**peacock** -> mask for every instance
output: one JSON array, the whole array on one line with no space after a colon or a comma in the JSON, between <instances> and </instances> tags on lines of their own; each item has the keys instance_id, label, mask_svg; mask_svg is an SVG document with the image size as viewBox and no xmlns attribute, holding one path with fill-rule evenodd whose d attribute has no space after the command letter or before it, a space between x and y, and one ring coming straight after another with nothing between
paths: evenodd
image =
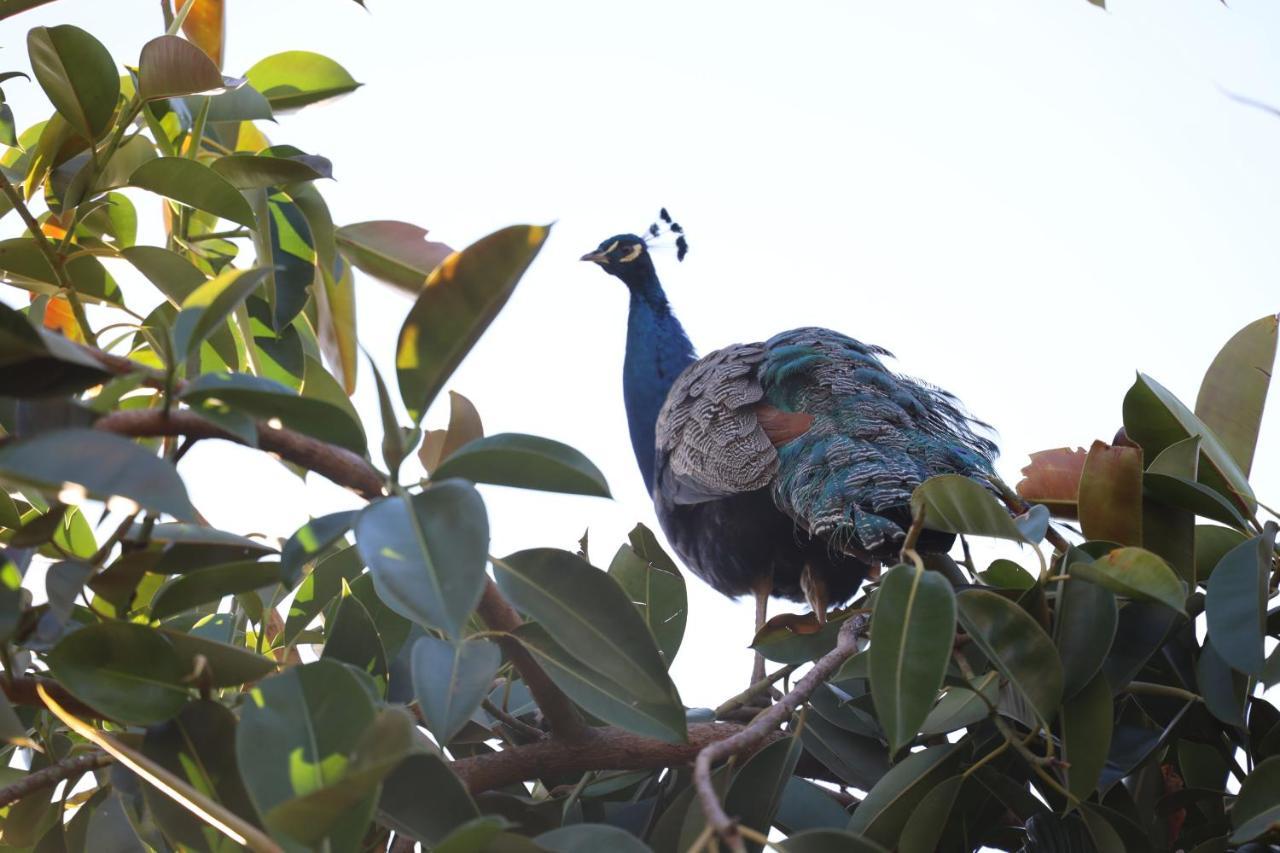
<instances>
[{"instance_id":1,"label":"peacock","mask_svg":"<svg viewBox=\"0 0 1280 853\"><path fill-rule=\"evenodd\" d=\"M644 237L620 233L583 256L626 284L630 297L623 377L624 401L634 453L661 527L674 550L693 572L725 596L755 596L757 631L764 625L770 596L807 602L820 622L830 606L852 598L874 564L896 558L911 522L910 497L916 486L935 474L957 473L988 483L997 451L986 425L970 417L954 396L932 385L896 374L884 364L890 352L825 328L809 327L782 332L764 342L733 344L699 358L662 289L650 251L650 241L664 232L675 233L679 260L689 249L683 232L665 210ZM925 529L916 547L921 552L947 552L955 536ZM757 656L754 676L762 675L763 661Z\"/></svg>"}]
</instances>

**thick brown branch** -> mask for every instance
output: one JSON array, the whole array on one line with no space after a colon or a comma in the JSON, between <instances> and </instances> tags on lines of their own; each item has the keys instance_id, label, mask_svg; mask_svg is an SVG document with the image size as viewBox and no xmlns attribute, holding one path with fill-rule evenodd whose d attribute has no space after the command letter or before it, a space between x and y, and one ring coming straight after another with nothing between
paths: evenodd
<instances>
[{"instance_id":1,"label":"thick brown branch","mask_svg":"<svg viewBox=\"0 0 1280 853\"><path fill-rule=\"evenodd\" d=\"M556 739L589 742L594 739L590 728L586 726L575 706L551 680L520 642L513 637L502 637L499 641L506 656L520 674ZM522 624L522 619L502 595L493 581L487 578L483 595L477 609L478 615L491 630L511 633Z\"/></svg>"},{"instance_id":2,"label":"thick brown branch","mask_svg":"<svg viewBox=\"0 0 1280 853\"><path fill-rule=\"evenodd\" d=\"M812 667L781 700L764 711L740 731L727 738L714 740L698 753L694 767L694 782L699 800L709 825L733 849L743 849L736 822L726 814L710 778L713 763L729 757L755 751L769 739L777 736L778 727L790 717L798 707L807 701L817 687L826 682L844 662L857 651L857 637L869 621L869 614L859 614L847 620L840 628L835 648L816 661Z\"/></svg>"},{"instance_id":3,"label":"thick brown branch","mask_svg":"<svg viewBox=\"0 0 1280 853\"><path fill-rule=\"evenodd\" d=\"M47 707L36 691L37 685L41 685L61 706L83 719L92 719L107 720L112 719L75 698L62 686L56 682L45 678L25 676L8 678L0 678L0 685L11 704L41 708Z\"/></svg>"},{"instance_id":4,"label":"thick brown branch","mask_svg":"<svg viewBox=\"0 0 1280 853\"><path fill-rule=\"evenodd\" d=\"M274 429L261 421L258 425L258 448L266 452L273 453L288 461L326 477L336 483L352 489L366 499L373 500L383 495L383 477L363 458L347 450L287 429ZM177 435L198 438L217 438L244 444L243 440L219 428L209 421L189 411L173 411L166 413L160 409L111 412L94 423L95 428L123 435L142 437Z\"/></svg>"},{"instance_id":5,"label":"thick brown branch","mask_svg":"<svg viewBox=\"0 0 1280 853\"><path fill-rule=\"evenodd\" d=\"M642 736L614 727L592 728L593 735L585 741L569 742L551 739L498 752L460 759L450 765L473 794L544 776L571 775L596 770L642 770L688 764L708 745L737 735L744 731L744 726L730 723L703 723L689 725L687 743L670 743ZM781 736L779 731L766 732L756 744L756 749Z\"/></svg>"},{"instance_id":6,"label":"thick brown branch","mask_svg":"<svg viewBox=\"0 0 1280 853\"><path fill-rule=\"evenodd\" d=\"M39 790L54 786L63 781L77 778L85 773L111 764L115 759L104 752L95 751L70 758L31 773L15 782L0 789L0 808L7 806Z\"/></svg>"}]
</instances>

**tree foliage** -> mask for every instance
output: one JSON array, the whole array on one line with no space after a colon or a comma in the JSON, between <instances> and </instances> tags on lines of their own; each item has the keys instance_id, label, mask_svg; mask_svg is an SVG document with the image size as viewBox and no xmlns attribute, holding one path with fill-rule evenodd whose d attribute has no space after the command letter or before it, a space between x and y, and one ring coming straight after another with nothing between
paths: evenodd
<instances>
[{"instance_id":1,"label":"tree foliage","mask_svg":"<svg viewBox=\"0 0 1280 853\"><path fill-rule=\"evenodd\" d=\"M609 497L604 475L578 451L545 437L485 434L475 407L455 393L449 428L423 432L422 416L511 293L549 235L547 226L509 225L455 253L410 223L376 220L337 227L323 197L327 159L268 139L257 122L357 89L359 83L334 59L294 50L261 59L240 78L222 74L222 2L193 0L133 57L119 59L79 26L35 27L26 40L34 81L3 74L0 83L41 86L53 112L18 135L3 106L0 213L13 236L0 241L0 276L22 308L0 304L0 680L1 844L16 849L365 850L413 843L444 851L759 848L772 830L780 850L1216 850L1280 837L1280 710L1260 694L1279 681L1276 526L1248 480L1276 347L1277 317L1264 317L1231 338L1210 367L1193 408L1141 373L1122 403L1124 430L1111 442L1035 453L1016 492L993 493L966 478L935 477L911 501L919 525L965 536L964 560L921 558L910 549L825 624L791 614L773 619L755 639L788 698L756 718L764 683L714 709L686 708L668 672L690 619L683 573L643 525L613 552L543 548L494 557L480 483ZM201 440L233 440L349 487L368 502L267 539L207 526L177 471L184 453ZM371 430L351 405L358 353L354 269L413 296L397 340L394 384L375 373L381 429ZM135 197L163 198L164 245L139 244ZM155 293L123 293L102 259L130 263ZM1018 558L974 562L984 537L1018 543ZM416 451L429 477L406 483L400 468ZM45 575L39 604L23 576Z\"/></svg>"}]
</instances>

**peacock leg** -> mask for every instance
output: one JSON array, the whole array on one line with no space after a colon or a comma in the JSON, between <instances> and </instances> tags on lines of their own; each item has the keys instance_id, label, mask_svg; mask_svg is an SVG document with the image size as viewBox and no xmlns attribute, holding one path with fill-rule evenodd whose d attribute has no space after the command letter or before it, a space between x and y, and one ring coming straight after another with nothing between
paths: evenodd
<instances>
[{"instance_id":1,"label":"peacock leg","mask_svg":"<svg viewBox=\"0 0 1280 853\"><path fill-rule=\"evenodd\" d=\"M767 608L771 590L771 583L758 586L754 593L756 606L755 613L755 634L759 634L767 620ZM760 651L755 652L751 681L751 685L757 683L765 677L765 660Z\"/></svg>"},{"instance_id":2,"label":"peacock leg","mask_svg":"<svg viewBox=\"0 0 1280 853\"><path fill-rule=\"evenodd\" d=\"M819 625L825 624L829 597L826 581L818 571L814 569L811 563L806 563L800 577L800 585Z\"/></svg>"}]
</instances>

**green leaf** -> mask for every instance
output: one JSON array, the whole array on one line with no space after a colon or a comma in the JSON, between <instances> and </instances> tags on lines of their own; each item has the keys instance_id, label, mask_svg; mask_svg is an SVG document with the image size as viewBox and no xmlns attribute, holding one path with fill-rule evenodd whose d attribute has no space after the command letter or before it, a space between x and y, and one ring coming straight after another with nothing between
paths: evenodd
<instances>
[{"instance_id":1,"label":"green leaf","mask_svg":"<svg viewBox=\"0 0 1280 853\"><path fill-rule=\"evenodd\" d=\"M1143 454L1140 448L1125 446L1111 446L1096 440L1088 451L1079 486L1078 509L1081 528L1088 539L1113 541L1121 544L1138 546L1142 544L1143 493Z\"/></svg>"},{"instance_id":2,"label":"green leaf","mask_svg":"<svg viewBox=\"0 0 1280 853\"><path fill-rule=\"evenodd\" d=\"M836 829L844 828L849 816L825 788L799 777L793 777L787 783L774 823L791 837L806 830L825 828Z\"/></svg>"},{"instance_id":3,"label":"green leaf","mask_svg":"<svg viewBox=\"0 0 1280 853\"><path fill-rule=\"evenodd\" d=\"M239 190L259 189L332 177L331 169L327 167L328 161L323 158L307 157L285 157L238 153L220 157L211 164L211 169Z\"/></svg>"},{"instance_id":4,"label":"green leaf","mask_svg":"<svg viewBox=\"0 0 1280 853\"><path fill-rule=\"evenodd\" d=\"M138 95L145 101L202 93L210 93L225 87L223 78L217 67L205 52L187 40L173 35L162 35L147 42L142 48L138 64Z\"/></svg>"},{"instance_id":5,"label":"green leaf","mask_svg":"<svg viewBox=\"0 0 1280 853\"><path fill-rule=\"evenodd\" d=\"M73 393L101 383L110 376L93 358L68 340L32 326L26 316L0 303L0 394L19 398L51 396Z\"/></svg>"},{"instance_id":6,"label":"green leaf","mask_svg":"<svg viewBox=\"0 0 1280 853\"><path fill-rule=\"evenodd\" d=\"M898 853L930 853L937 850L944 834L949 827L953 808L958 795L966 780L965 776L954 776L940 782L922 798L905 825L898 841Z\"/></svg>"},{"instance_id":7,"label":"green leaf","mask_svg":"<svg viewBox=\"0 0 1280 853\"><path fill-rule=\"evenodd\" d=\"M530 435L505 433L477 439L463 446L442 462L432 476L438 479L457 477L475 482L554 492L611 498L607 483L598 468L576 449L553 440Z\"/></svg>"},{"instance_id":8,"label":"green leaf","mask_svg":"<svg viewBox=\"0 0 1280 853\"><path fill-rule=\"evenodd\" d=\"M151 615L153 619L162 620L202 605L218 601L227 596L276 585L279 581L280 570L278 562L245 561L205 568L177 576L158 591L151 603Z\"/></svg>"},{"instance_id":9,"label":"green leaf","mask_svg":"<svg viewBox=\"0 0 1280 853\"><path fill-rule=\"evenodd\" d=\"M1063 704L1060 720L1060 732L1064 759L1069 765L1066 770L1067 789L1080 801L1086 800L1098 786L1099 778L1107 760L1111 745L1113 718L1112 691L1104 673L1098 672L1083 688Z\"/></svg>"},{"instance_id":10,"label":"green leaf","mask_svg":"<svg viewBox=\"0 0 1280 853\"><path fill-rule=\"evenodd\" d=\"M208 167L192 159L180 157L158 157L142 164L130 177L128 185L153 192L171 200L253 229L257 226L249 204L231 183Z\"/></svg>"},{"instance_id":11,"label":"green leaf","mask_svg":"<svg viewBox=\"0 0 1280 853\"><path fill-rule=\"evenodd\" d=\"M331 215L323 198L312 183L291 184L285 189L297 209L305 218L323 287L312 289L316 304L319 343L343 388L349 394L355 390L357 358L356 313L354 283L350 267L337 252Z\"/></svg>"},{"instance_id":12,"label":"green leaf","mask_svg":"<svg viewBox=\"0 0 1280 853\"><path fill-rule=\"evenodd\" d=\"M549 235L549 226L522 226L505 228L448 257L432 271L400 330L396 356L397 377L402 399L411 417L418 422L449 377L505 303Z\"/></svg>"},{"instance_id":13,"label":"green leaf","mask_svg":"<svg viewBox=\"0 0 1280 853\"><path fill-rule=\"evenodd\" d=\"M1054 639L1064 671L1064 697L1072 697L1092 680L1105 661L1117 632L1119 609L1113 593L1103 586L1084 580L1082 576L1073 574L1059 588L1059 597L1055 608ZM1078 561L1087 562L1093 559L1078 549L1070 549L1063 563L1069 566Z\"/></svg>"},{"instance_id":14,"label":"green leaf","mask_svg":"<svg viewBox=\"0 0 1280 853\"><path fill-rule=\"evenodd\" d=\"M925 526L930 529L946 532L1006 539L1021 542L1026 540L1007 511L987 489L976 481L962 475L948 474L930 478L915 489L911 499L912 515L925 512Z\"/></svg>"},{"instance_id":15,"label":"green leaf","mask_svg":"<svg viewBox=\"0 0 1280 853\"><path fill-rule=\"evenodd\" d=\"M1063 695L1063 677L1062 666L1053 643L1036 621L1019 606L997 594L986 590L970 589L957 595L958 618L965 631L993 664L1028 701L1044 722L1051 722Z\"/></svg>"},{"instance_id":16,"label":"green leaf","mask_svg":"<svg viewBox=\"0 0 1280 853\"><path fill-rule=\"evenodd\" d=\"M388 671L388 658L371 615L361 601L352 594L349 589L344 592L332 621L326 627L326 640L321 658L340 661L370 675L381 688L385 687Z\"/></svg>"},{"instance_id":17,"label":"green leaf","mask_svg":"<svg viewBox=\"0 0 1280 853\"><path fill-rule=\"evenodd\" d=\"M265 378L239 373L205 373L187 385L179 397L201 414L210 409L218 413L240 412L265 421L268 429L283 427L311 436L321 441L344 448L362 457L365 450L365 436L360 424L352 420L346 410L317 399L299 395L286 386Z\"/></svg>"},{"instance_id":18,"label":"green leaf","mask_svg":"<svg viewBox=\"0 0 1280 853\"><path fill-rule=\"evenodd\" d=\"M539 849L559 853L595 853L595 851L610 851L610 853L647 853L651 850L631 833L617 827L605 824L582 823L563 827L538 835L533 839Z\"/></svg>"},{"instance_id":19,"label":"green leaf","mask_svg":"<svg viewBox=\"0 0 1280 853\"><path fill-rule=\"evenodd\" d=\"M877 594L872 623L873 640L869 650L870 688L877 716L887 736L891 755L912 741L933 706L944 677L954 644L956 621L955 596L951 586L943 576L912 565L899 564L885 574Z\"/></svg>"},{"instance_id":20,"label":"green leaf","mask_svg":"<svg viewBox=\"0 0 1280 853\"><path fill-rule=\"evenodd\" d=\"M1203 484L1185 478L1147 472L1144 476L1144 492L1147 497L1165 505L1189 510L1195 514L1246 530L1250 529L1249 522L1237 507L1218 493Z\"/></svg>"},{"instance_id":21,"label":"green leaf","mask_svg":"<svg viewBox=\"0 0 1280 853\"><path fill-rule=\"evenodd\" d=\"M1245 476L1250 472L1277 349L1277 328L1280 323L1280 315L1267 315L1243 328L1230 339L1214 359L1202 382L1195 406L1195 413L1219 438Z\"/></svg>"},{"instance_id":22,"label":"green leaf","mask_svg":"<svg viewBox=\"0 0 1280 853\"><path fill-rule=\"evenodd\" d=\"M688 615L687 591L684 580L667 557L655 563L642 556L640 551L650 552L657 547L651 533L641 524L631 532L632 543L620 546L608 569L609 574L615 579L633 603L652 633L666 664L670 666L681 645Z\"/></svg>"},{"instance_id":23,"label":"green leaf","mask_svg":"<svg viewBox=\"0 0 1280 853\"><path fill-rule=\"evenodd\" d=\"M1240 544L1247 541L1247 537L1237 530L1216 525L1195 525L1195 566L1196 576L1203 585L1210 578L1213 570L1227 553Z\"/></svg>"},{"instance_id":24,"label":"green leaf","mask_svg":"<svg viewBox=\"0 0 1280 853\"><path fill-rule=\"evenodd\" d=\"M110 126L120 93L120 83L115 64L106 48L88 32L70 24L51 27L35 27L28 33L27 46L34 75L56 110L83 136L90 141L99 139Z\"/></svg>"},{"instance_id":25,"label":"green leaf","mask_svg":"<svg viewBox=\"0 0 1280 853\"><path fill-rule=\"evenodd\" d=\"M0 475L55 491L69 484L82 488L87 496L104 501L116 496L126 498L145 508L169 514L181 520L193 520L195 515L184 486L173 465L123 437L90 429L75 428L47 432L0 447Z\"/></svg>"},{"instance_id":26,"label":"green leaf","mask_svg":"<svg viewBox=\"0 0 1280 853\"><path fill-rule=\"evenodd\" d=\"M684 707L673 697L654 703L638 697L632 686L614 681L566 651L538 623L524 623L513 634L534 657L560 689L576 704L593 716L637 734L679 744L686 740L686 721Z\"/></svg>"},{"instance_id":27,"label":"green leaf","mask_svg":"<svg viewBox=\"0 0 1280 853\"><path fill-rule=\"evenodd\" d=\"M1254 840L1269 832L1280 831L1280 756L1273 756L1259 763L1243 782L1230 813L1231 825L1235 830L1230 839L1231 844L1239 844Z\"/></svg>"},{"instance_id":28,"label":"green leaf","mask_svg":"<svg viewBox=\"0 0 1280 853\"><path fill-rule=\"evenodd\" d=\"M1094 561L1078 561L1068 566L1071 574L1105 587L1116 593L1135 599L1161 603L1178 613L1183 613L1187 593L1183 583L1171 567L1155 554L1142 548L1128 547L1116 549Z\"/></svg>"},{"instance_id":29,"label":"green leaf","mask_svg":"<svg viewBox=\"0 0 1280 853\"><path fill-rule=\"evenodd\" d=\"M994 670L977 677L970 687L959 685L950 687L926 717L920 728L920 733L927 736L947 733L972 725L990 716L990 708L996 705L999 699L999 674Z\"/></svg>"},{"instance_id":30,"label":"green leaf","mask_svg":"<svg viewBox=\"0 0 1280 853\"><path fill-rule=\"evenodd\" d=\"M201 656L205 659L210 685L214 687L232 687L256 681L277 669L275 661L243 647L231 645L194 634L162 627L158 630L170 643L179 658L183 661L184 671L191 673L196 671L196 657Z\"/></svg>"},{"instance_id":31,"label":"green leaf","mask_svg":"<svg viewBox=\"0 0 1280 853\"><path fill-rule=\"evenodd\" d=\"M778 843L778 849L787 853L888 853L887 849L867 838L848 831L836 829L818 829L802 832L792 836Z\"/></svg>"},{"instance_id":32,"label":"green leaf","mask_svg":"<svg viewBox=\"0 0 1280 853\"><path fill-rule=\"evenodd\" d=\"M87 626L66 635L45 657L52 675L77 698L111 718L130 724L145 725L164 721L178 713L190 697L184 682L189 672L164 636L145 626L112 620Z\"/></svg>"},{"instance_id":33,"label":"green leaf","mask_svg":"<svg viewBox=\"0 0 1280 853\"><path fill-rule=\"evenodd\" d=\"M296 531L283 546L280 565L281 581L288 587L293 587L301 576L306 563L314 559L341 539L354 523L357 511L342 511L311 519Z\"/></svg>"},{"instance_id":34,"label":"green leaf","mask_svg":"<svg viewBox=\"0 0 1280 853\"><path fill-rule=\"evenodd\" d=\"M544 548L527 550L494 561L495 579L500 589L515 606L535 619L566 651L605 676L628 687L635 697L651 702L667 702L678 695L655 644L655 639L615 579L568 551Z\"/></svg>"},{"instance_id":35,"label":"green leaf","mask_svg":"<svg viewBox=\"0 0 1280 853\"><path fill-rule=\"evenodd\" d=\"M269 101L257 89L246 82L234 88L209 97L208 122L234 122L262 120L275 120ZM198 110L198 106L188 101L188 105L194 114Z\"/></svg>"},{"instance_id":36,"label":"green leaf","mask_svg":"<svg viewBox=\"0 0 1280 853\"><path fill-rule=\"evenodd\" d=\"M818 627L811 617L799 617L803 630L797 630L794 624L797 620L792 614L772 618L754 637L750 647L759 652L769 661L786 664L799 664L813 661L835 647L837 636L844 621L853 615L852 610L839 613L830 614L824 624Z\"/></svg>"},{"instance_id":37,"label":"green leaf","mask_svg":"<svg viewBox=\"0 0 1280 853\"><path fill-rule=\"evenodd\" d=\"M249 69L246 75L249 83L266 97L274 110L283 111L295 109L353 91L360 86L341 65L322 55L306 51L287 51L264 58Z\"/></svg>"},{"instance_id":38,"label":"green leaf","mask_svg":"<svg viewBox=\"0 0 1280 853\"><path fill-rule=\"evenodd\" d=\"M293 642L297 635L318 616L323 608L341 592L343 582L352 583L364 568L358 549L353 545L320 560L311 574L303 580L291 602L286 621L284 638L286 643Z\"/></svg>"},{"instance_id":39,"label":"green leaf","mask_svg":"<svg viewBox=\"0 0 1280 853\"><path fill-rule=\"evenodd\" d=\"M1235 547L1223 557L1214 570L1207 585L1205 605L1208 633L1216 650L1228 664L1238 671L1257 677L1261 676L1264 663L1264 644L1269 593L1268 582L1275 550L1276 525L1271 521L1262 534Z\"/></svg>"},{"instance_id":40,"label":"green leaf","mask_svg":"<svg viewBox=\"0 0 1280 853\"><path fill-rule=\"evenodd\" d=\"M212 334L257 287L268 272L262 269L243 270L235 268L228 268L216 277L202 284L187 296L183 302L172 331L175 350L182 357L190 358L197 352L200 344Z\"/></svg>"},{"instance_id":41,"label":"green leaf","mask_svg":"<svg viewBox=\"0 0 1280 853\"><path fill-rule=\"evenodd\" d=\"M847 828L881 844L891 845L895 843L913 810L934 786L955 772L966 748L960 744L949 744L944 746L936 746L912 753L888 771L868 793L851 817Z\"/></svg>"},{"instance_id":42,"label":"green leaf","mask_svg":"<svg viewBox=\"0 0 1280 853\"><path fill-rule=\"evenodd\" d=\"M845 730L828 721L820 715L809 714L799 734L806 749L811 755L848 785L866 790L871 789L890 769L889 754L881 741Z\"/></svg>"},{"instance_id":43,"label":"green leaf","mask_svg":"<svg viewBox=\"0 0 1280 853\"><path fill-rule=\"evenodd\" d=\"M438 639L429 635L419 638L412 650L412 665L414 690L427 725L438 743L447 744L465 725L492 687L494 677L502 661L501 651L497 645L486 640L469 639L453 642Z\"/></svg>"},{"instance_id":44,"label":"green leaf","mask_svg":"<svg viewBox=\"0 0 1280 853\"><path fill-rule=\"evenodd\" d=\"M800 739L790 735L771 743L750 757L731 782L725 798L725 811L750 828L767 835L782 799L784 788L793 775L803 750ZM748 849L754 851L762 849L756 844L751 844Z\"/></svg>"},{"instance_id":45,"label":"green leaf","mask_svg":"<svg viewBox=\"0 0 1280 853\"><path fill-rule=\"evenodd\" d=\"M388 220L379 220L352 224L338 228L335 235L338 245L356 268L382 281L417 295L424 285L427 277L453 250L445 244L426 240L427 231L410 223Z\"/></svg>"},{"instance_id":46,"label":"green leaf","mask_svg":"<svg viewBox=\"0 0 1280 853\"><path fill-rule=\"evenodd\" d=\"M482 499L471 485L458 481L443 481L411 497L394 496L375 502L362 510L354 525L359 552L372 571L378 594L391 609L420 625L440 628L453 637L460 637L467 618L479 601L484 588L489 537L487 517Z\"/></svg>"},{"instance_id":47,"label":"green leaf","mask_svg":"<svg viewBox=\"0 0 1280 853\"><path fill-rule=\"evenodd\" d=\"M157 246L139 245L124 249L121 254L127 260L161 292L172 305L179 306L199 287L207 281L206 276L186 258L180 254Z\"/></svg>"},{"instance_id":48,"label":"green leaf","mask_svg":"<svg viewBox=\"0 0 1280 853\"><path fill-rule=\"evenodd\" d=\"M378 807L378 820L396 831L433 848L460 826L480 816L479 811L463 785L442 757L433 753L416 753L407 757L384 781ZM425 791L431 791L431 797L422 796Z\"/></svg>"},{"instance_id":49,"label":"green leaf","mask_svg":"<svg viewBox=\"0 0 1280 853\"><path fill-rule=\"evenodd\" d=\"M1198 690L1204 701L1205 706L1213 716L1223 723L1242 730L1246 729L1245 712L1249 686L1247 676L1234 672L1217 651L1211 638L1206 637L1196 664L1196 678Z\"/></svg>"}]
</instances>

